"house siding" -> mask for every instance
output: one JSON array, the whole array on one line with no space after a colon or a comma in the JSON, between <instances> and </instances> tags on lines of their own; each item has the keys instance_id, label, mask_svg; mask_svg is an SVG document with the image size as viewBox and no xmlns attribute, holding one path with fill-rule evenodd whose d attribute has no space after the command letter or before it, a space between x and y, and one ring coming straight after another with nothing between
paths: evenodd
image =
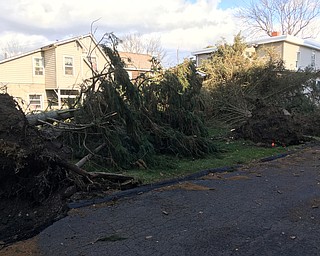
<instances>
[{"instance_id":1,"label":"house siding","mask_svg":"<svg viewBox=\"0 0 320 256\"><path fill-rule=\"evenodd\" d=\"M315 68L320 70L320 51L312 48L296 44L289 42L279 42L275 43L271 43L260 45L257 50L258 56L261 57L266 56L266 49L271 48L273 49L274 53L278 54L278 55L284 62L285 68L292 70L299 69L299 68L303 69L311 65L311 60L312 52L316 53L315 54ZM298 51L300 56L298 61Z\"/></svg>"},{"instance_id":2,"label":"house siding","mask_svg":"<svg viewBox=\"0 0 320 256\"><path fill-rule=\"evenodd\" d=\"M97 62L97 69L100 73L101 72L105 69L106 65L107 65L106 58L101 48L97 47L93 41L88 37L85 37L80 40L83 46L82 52L83 64L83 74L84 78L88 78L88 77L92 76L92 72L91 68L88 64L88 62L83 61L88 57L95 57Z\"/></svg>"},{"instance_id":3,"label":"house siding","mask_svg":"<svg viewBox=\"0 0 320 256\"><path fill-rule=\"evenodd\" d=\"M89 65L85 60L89 57L87 56L96 57L98 71L102 71L106 64L106 59L100 49L95 46L90 37L80 39L79 41L74 41L67 44L62 45L56 48L56 54L57 66L56 70L57 78L57 88L62 89L79 89L83 81L84 80L92 76L92 71ZM64 66L64 57L72 57L73 59L74 75L65 75Z\"/></svg>"},{"instance_id":4,"label":"house siding","mask_svg":"<svg viewBox=\"0 0 320 256\"><path fill-rule=\"evenodd\" d=\"M96 56L101 54L100 49L96 47L96 46L89 37L84 37L79 40L81 43L83 47L82 49L82 53L87 56L91 54L92 56Z\"/></svg>"},{"instance_id":5,"label":"house siding","mask_svg":"<svg viewBox=\"0 0 320 256\"><path fill-rule=\"evenodd\" d=\"M43 58L43 55L41 51L38 52L35 52L29 55L27 55L15 60L10 60L1 64L0 71L0 85L6 88L4 91L13 96L19 102L22 109L27 111L28 103L30 94L41 94L44 102L45 100L45 75L34 75L34 58Z\"/></svg>"},{"instance_id":6,"label":"house siding","mask_svg":"<svg viewBox=\"0 0 320 256\"><path fill-rule=\"evenodd\" d=\"M79 89L78 85L82 83L83 77L81 70L82 55L82 51L80 46L77 42L73 41L72 42L62 45L56 48L56 55L57 65L56 69L57 79L57 88L62 89ZM72 57L73 59L73 75L66 75L65 72L64 65L64 61L65 57Z\"/></svg>"},{"instance_id":7,"label":"house siding","mask_svg":"<svg viewBox=\"0 0 320 256\"><path fill-rule=\"evenodd\" d=\"M202 65L203 61L204 61L210 58L211 54L212 53L208 53L204 54L198 55L197 61L196 65L197 63L197 67L198 66Z\"/></svg>"},{"instance_id":8,"label":"house siding","mask_svg":"<svg viewBox=\"0 0 320 256\"><path fill-rule=\"evenodd\" d=\"M44 57L45 59L45 85L46 89L53 89L57 88L56 75L56 59L55 48L53 48L45 51Z\"/></svg>"},{"instance_id":9,"label":"house siding","mask_svg":"<svg viewBox=\"0 0 320 256\"><path fill-rule=\"evenodd\" d=\"M286 68L293 70L294 69L299 69L299 68L303 69L311 66L311 57L314 51L315 57L315 64L314 68L319 69L320 69L320 51L315 49L286 42L284 44L284 55L283 59L286 59L285 64ZM300 58L298 59L297 57L299 51Z\"/></svg>"},{"instance_id":10,"label":"house siding","mask_svg":"<svg viewBox=\"0 0 320 256\"><path fill-rule=\"evenodd\" d=\"M20 83L16 83L14 84L10 84L10 86L7 86L7 93L10 95L14 96L14 97L19 104L21 106L22 110L27 112L30 111L29 106L29 95L35 94L40 95L42 96L42 100L43 106L44 107L47 101L44 84L32 84Z\"/></svg>"},{"instance_id":11,"label":"house siding","mask_svg":"<svg viewBox=\"0 0 320 256\"><path fill-rule=\"evenodd\" d=\"M314 40L303 39L295 37L288 35L279 36L262 39L252 43L257 44L259 49L261 46L265 47L272 47L275 45L282 45L282 52L281 57L284 62L286 68L290 70L304 69L311 66L312 62L311 60L313 54L315 57L315 61L313 66L316 70L320 69L320 43Z\"/></svg>"},{"instance_id":12,"label":"house siding","mask_svg":"<svg viewBox=\"0 0 320 256\"><path fill-rule=\"evenodd\" d=\"M16 83L18 84L13 84L10 86L9 86L7 90L8 94L14 95L15 98L20 98L24 101L28 101L28 96L31 94L45 94L45 89L43 84L22 84Z\"/></svg>"},{"instance_id":13,"label":"house siding","mask_svg":"<svg viewBox=\"0 0 320 256\"><path fill-rule=\"evenodd\" d=\"M287 42L284 42L283 45L284 50L283 51L283 58L285 66L288 69L293 70L297 68L297 53L300 52L302 47L298 45ZM299 66L299 63L298 64Z\"/></svg>"},{"instance_id":14,"label":"house siding","mask_svg":"<svg viewBox=\"0 0 320 256\"><path fill-rule=\"evenodd\" d=\"M15 84L17 83L22 84L43 83L44 85L44 75L40 75L38 76L34 75L34 73L33 66L34 68L33 61L35 57L39 58L43 57L40 51L39 52L31 54L15 60L13 61L9 61L1 64L0 73L0 82L3 83L9 83Z\"/></svg>"},{"instance_id":15,"label":"house siding","mask_svg":"<svg viewBox=\"0 0 320 256\"><path fill-rule=\"evenodd\" d=\"M298 64L298 68L305 68L309 66L310 68L311 64L311 57L314 50L315 56L315 64L314 68L316 69L320 69L320 51L301 46L300 48L299 46L299 51L301 52L300 56L301 56L300 60Z\"/></svg>"},{"instance_id":16,"label":"house siding","mask_svg":"<svg viewBox=\"0 0 320 256\"><path fill-rule=\"evenodd\" d=\"M258 57L262 59L269 58L269 53L271 54L275 54L276 57L280 59L283 59L283 54L284 50L283 48L283 44L279 42L275 42L277 43L266 44L262 44L257 47L256 52Z\"/></svg>"}]
</instances>

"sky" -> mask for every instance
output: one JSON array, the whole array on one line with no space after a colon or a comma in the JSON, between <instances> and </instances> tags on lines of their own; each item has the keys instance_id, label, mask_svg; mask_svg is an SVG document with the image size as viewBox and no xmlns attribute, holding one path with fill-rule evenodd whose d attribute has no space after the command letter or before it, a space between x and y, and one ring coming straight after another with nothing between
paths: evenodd
<instances>
[{"instance_id":1,"label":"sky","mask_svg":"<svg viewBox=\"0 0 320 256\"><path fill-rule=\"evenodd\" d=\"M241 29L233 15L245 0L112 0L12 0L0 2L0 8L2 12L0 19L0 53L10 47L22 51L29 51L43 46L52 42L86 34L92 32L97 40L105 33L113 32L117 37L132 33L137 33L150 38L160 38L162 47L167 51L169 65L174 65L186 58L191 56L191 52L205 47L209 45L214 45L223 38L230 42Z\"/></svg>"}]
</instances>

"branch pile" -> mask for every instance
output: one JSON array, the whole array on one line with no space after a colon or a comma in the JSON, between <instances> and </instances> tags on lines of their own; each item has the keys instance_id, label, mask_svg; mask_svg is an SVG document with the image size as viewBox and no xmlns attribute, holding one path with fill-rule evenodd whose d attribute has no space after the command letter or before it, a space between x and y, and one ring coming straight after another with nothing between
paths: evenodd
<instances>
[{"instance_id":1,"label":"branch pile","mask_svg":"<svg viewBox=\"0 0 320 256\"><path fill-rule=\"evenodd\" d=\"M315 124L318 119L320 92L318 82L319 72L311 67L298 71L286 70L284 63L273 49L266 48L263 59L254 54L248 56L243 54L247 46L239 34L234 39L234 44L223 43L216 46L217 50L213 52L208 60L204 61L201 68L207 75L204 86L208 91L208 108L207 113L214 121L219 120L236 130L238 138L242 138L266 145L276 144L283 145L298 144L305 141L306 135L319 136L319 130Z\"/></svg>"}]
</instances>

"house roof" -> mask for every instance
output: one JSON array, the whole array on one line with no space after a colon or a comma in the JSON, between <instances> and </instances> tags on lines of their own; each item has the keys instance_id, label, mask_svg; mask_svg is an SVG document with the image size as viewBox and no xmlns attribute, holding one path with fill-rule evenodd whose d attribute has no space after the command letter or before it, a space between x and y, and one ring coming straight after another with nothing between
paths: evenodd
<instances>
[{"instance_id":1,"label":"house roof","mask_svg":"<svg viewBox=\"0 0 320 256\"><path fill-rule=\"evenodd\" d=\"M43 47L40 48L44 50L45 50L45 49L58 46L61 45L72 42L73 41L77 41L84 38L89 37L96 43L96 41L92 35L90 34L85 34L87 35L83 35L67 39L59 41L57 41L48 45L47 45Z\"/></svg>"},{"instance_id":2,"label":"house roof","mask_svg":"<svg viewBox=\"0 0 320 256\"><path fill-rule=\"evenodd\" d=\"M203 49L202 49L194 51L195 52L191 52L191 54L197 56L195 55L205 54L209 54L213 52L218 48L214 47L208 47Z\"/></svg>"},{"instance_id":3,"label":"house roof","mask_svg":"<svg viewBox=\"0 0 320 256\"><path fill-rule=\"evenodd\" d=\"M97 41L95 39L91 34L86 34L88 35L84 35L71 38L55 42L42 47L37 49L20 54L14 56L9 58L4 59L0 61L0 64L24 57L36 53L50 49L57 46L72 42L73 41L78 41L81 46L83 46L79 39L82 39L87 37L91 37L91 38L95 44L96 45L98 45Z\"/></svg>"},{"instance_id":4,"label":"house roof","mask_svg":"<svg viewBox=\"0 0 320 256\"><path fill-rule=\"evenodd\" d=\"M282 42L283 41L298 45L307 47L312 48L318 50L320 50L320 42L312 39L303 39L290 35L279 35L281 36L268 37L255 40L254 40L248 43L252 45L255 44L259 45L264 44L266 44L278 42Z\"/></svg>"},{"instance_id":5,"label":"house roof","mask_svg":"<svg viewBox=\"0 0 320 256\"><path fill-rule=\"evenodd\" d=\"M0 64L14 60L19 58L33 54L41 51L41 49L37 49L35 50L26 52L26 53L19 54L8 58L6 58L0 61Z\"/></svg>"},{"instance_id":6,"label":"house roof","mask_svg":"<svg viewBox=\"0 0 320 256\"><path fill-rule=\"evenodd\" d=\"M141 70L149 71L151 68L152 64L151 62L152 56L147 54L143 54L126 52L119 52L119 54L122 60L124 61L126 65L126 69Z\"/></svg>"},{"instance_id":7,"label":"house roof","mask_svg":"<svg viewBox=\"0 0 320 256\"><path fill-rule=\"evenodd\" d=\"M268 37L262 38L248 42L249 45L259 45L271 43L280 42L284 41L287 42L311 48L318 50L320 50L320 42L312 39L302 39L294 36L288 35L282 35L278 36ZM193 55L208 54L214 52L216 49L216 47L208 47L203 49L197 50L191 53Z\"/></svg>"}]
</instances>

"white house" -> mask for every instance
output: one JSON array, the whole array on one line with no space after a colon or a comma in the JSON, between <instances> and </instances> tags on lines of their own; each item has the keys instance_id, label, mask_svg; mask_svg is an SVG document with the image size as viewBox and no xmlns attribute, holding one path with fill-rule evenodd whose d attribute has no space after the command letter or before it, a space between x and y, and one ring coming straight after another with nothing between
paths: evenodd
<instances>
[{"instance_id":1,"label":"white house","mask_svg":"<svg viewBox=\"0 0 320 256\"><path fill-rule=\"evenodd\" d=\"M280 35L276 33L273 35L275 36L263 38L248 42L248 51L254 51L261 57L265 56L266 48L272 48L277 55L283 60L286 68L290 70L294 70L303 69L307 67L311 67L317 70L320 70L320 42L310 39L303 39L289 35ZM214 47L210 47L191 52L196 58L196 62L197 66L201 65L203 60L209 58L210 54L217 49Z\"/></svg>"}]
</instances>

